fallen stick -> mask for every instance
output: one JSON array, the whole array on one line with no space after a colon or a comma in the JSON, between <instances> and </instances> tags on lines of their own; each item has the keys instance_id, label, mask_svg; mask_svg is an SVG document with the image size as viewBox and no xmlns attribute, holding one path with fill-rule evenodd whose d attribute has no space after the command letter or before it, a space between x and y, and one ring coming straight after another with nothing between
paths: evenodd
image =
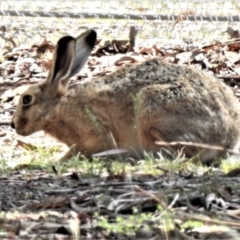
<instances>
[{"instance_id":1,"label":"fallen stick","mask_svg":"<svg viewBox=\"0 0 240 240\"><path fill-rule=\"evenodd\" d=\"M172 142L156 141L155 144L162 147L173 146L183 146L198 147L198 148L214 150L220 151L227 152L231 154L236 154L240 155L240 152L235 150L229 149L224 148L224 147L213 145L205 144L201 143L185 142Z\"/></svg>"},{"instance_id":2,"label":"fallen stick","mask_svg":"<svg viewBox=\"0 0 240 240\"><path fill-rule=\"evenodd\" d=\"M0 121L0 125L3 126L9 126L10 125L10 121Z\"/></svg>"}]
</instances>

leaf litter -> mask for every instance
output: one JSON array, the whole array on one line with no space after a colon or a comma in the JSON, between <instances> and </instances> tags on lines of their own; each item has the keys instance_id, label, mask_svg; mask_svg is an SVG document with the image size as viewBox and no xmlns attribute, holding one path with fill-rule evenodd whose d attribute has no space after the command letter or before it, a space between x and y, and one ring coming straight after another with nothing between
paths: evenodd
<instances>
[{"instance_id":1,"label":"leaf litter","mask_svg":"<svg viewBox=\"0 0 240 240\"><path fill-rule=\"evenodd\" d=\"M183 170L169 170L159 165L154 167L161 170L161 174L150 174L143 171L129 173L125 172L113 173L109 171L107 175L84 178L77 172L71 170L61 175L53 164L51 173L42 169L29 169L28 164L17 164L11 171L0 175L0 239L158 239L238 239L240 235L240 178L239 167L226 174L218 168L213 167L206 171L188 170L188 166ZM181 47L169 48L159 46L157 42L149 44L135 44L136 31L131 27L130 34L130 40L98 40L94 50L87 63L80 73L71 80L70 87L103 75L109 74L127 64L133 64L156 56L165 61L177 64L185 64L208 72L232 87L236 97L240 96L239 84L240 80L240 38L232 39L227 42L217 42L210 45L190 44ZM0 165L1 170L3 159L7 163L16 158L26 149L33 151L40 145L46 147L50 145L62 145L42 133L23 138L16 135L8 126L19 96L29 85L43 80L51 66L51 61L54 45L45 38L41 42L28 47L24 46L16 46L8 51L2 50L0 66L0 154L1 158ZM120 153L125 150L116 150L114 154ZM192 223L187 227L183 227L187 222ZM196 222L202 224L194 226ZM17 152L14 157L13 151Z\"/></svg>"}]
</instances>

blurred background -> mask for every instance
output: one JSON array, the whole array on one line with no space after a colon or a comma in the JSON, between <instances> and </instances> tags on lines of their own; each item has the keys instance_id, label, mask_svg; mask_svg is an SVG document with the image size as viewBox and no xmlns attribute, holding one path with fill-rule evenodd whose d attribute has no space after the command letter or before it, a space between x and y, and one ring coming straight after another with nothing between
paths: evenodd
<instances>
[{"instance_id":1,"label":"blurred background","mask_svg":"<svg viewBox=\"0 0 240 240\"><path fill-rule=\"evenodd\" d=\"M75 36L80 32L87 28L95 28L98 32L98 36L103 39L128 39L129 31L129 26L135 26L139 32L137 40L140 43L148 44L156 43L168 46L176 46L184 44L209 44L216 41L224 41L229 39L239 37L240 21L240 2L227 0L184 0L102 0L41 0L37 1L25 0L0 0L0 47L5 48L12 48L24 44L36 44L44 38L55 43L60 36L68 34Z\"/></svg>"}]
</instances>

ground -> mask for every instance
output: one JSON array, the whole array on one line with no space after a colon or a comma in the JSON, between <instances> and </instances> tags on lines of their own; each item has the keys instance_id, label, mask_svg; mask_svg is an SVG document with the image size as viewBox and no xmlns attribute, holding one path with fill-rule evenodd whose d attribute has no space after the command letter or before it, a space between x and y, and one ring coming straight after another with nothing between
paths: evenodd
<instances>
[{"instance_id":1,"label":"ground","mask_svg":"<svg viewBox=\"0 0 240 240\"><path fill-rule=\"evenodd\" d=\"M144 159L120 159L114 160L106 157L102 159L86 159L83 155L63 164L54 161L67 150L67 147L41 132L28 137L20 137L8 126L19 95L27 85L44 79L51 64L52 52L55 46L50 42L44 41L39 45L34 47L14 49L4 54L1 66L0 93L0 145L0 239L165 239L238 239L240 235L240 214L239 165L237 160L231 162L219 159L219 166L205 166L194 159L186 159L181 155L176 156L174 160L170 161L161 157L157 158L147 154ZM237 98L239 94L239 59L240 40L233 41L203 46L196 51L189 47L187 51L182 49L167 49L156 45L150 46L139 46L133 49L126 41L101 42L97 44L86 66L80 74L71 80L71 85L110 73L125 64L140 61L144 58L159 56L165 61L169 61L178 64L190 64L194 67L211 72L231 86Z\"/></svg>"}]
</instances>

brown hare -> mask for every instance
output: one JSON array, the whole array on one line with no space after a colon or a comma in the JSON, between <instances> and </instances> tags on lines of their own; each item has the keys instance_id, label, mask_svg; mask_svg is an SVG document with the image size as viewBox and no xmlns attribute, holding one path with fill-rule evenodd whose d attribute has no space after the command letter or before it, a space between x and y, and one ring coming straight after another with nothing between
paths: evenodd
<instances>
[{"instance_id":1,"label":"brown hare","mask_svg":"<svg viewBox=\"0 0 240 240\"><path fill-rule=\"evenodd\" d=\"M163 141L167 142L180 141L217 145L226 148L234 148L238 145L239 136L240 110L238 101L230 88L212 76L185 66L170 64L155 58L136 64L128 65L107 76L80 84L68 90L69 79L77 73L85 63L93 48L96 40L96 32L91 29L82 34L76 39L67 35L58 41L54 55L52 68L46 80L30 87L22 95L13 117L11 125L18 134L25 136L33 133L42 130L68 145L71 150L60 160L65 160L80 152L86 156L115 148L122 148L140 154L146 151L156 153L161 149L155 141ZM199 153L200 149L193 147L186 147L183 152L190 157L197 154L202 161L214 160L220 157L220 153L215 150L205 150Z\"/></svg>"}]
</instances>

